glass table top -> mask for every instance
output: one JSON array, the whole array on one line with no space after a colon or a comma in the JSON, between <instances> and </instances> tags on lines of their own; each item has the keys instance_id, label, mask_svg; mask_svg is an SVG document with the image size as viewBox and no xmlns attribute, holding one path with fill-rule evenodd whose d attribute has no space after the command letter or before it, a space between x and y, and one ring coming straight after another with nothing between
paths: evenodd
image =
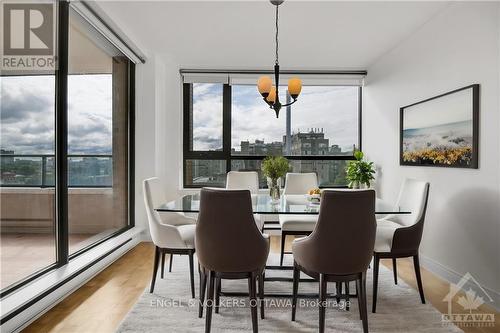
<instances>
[{"instance_id":1,"label":"glass table top","mask_svg":"<svg viewBox=\"0 0 500 333\"><path fill-rule=\"evenodd\" d=\"M253 212L257 214L296 214L311 215L318 214L320 205L316 203L311 203L306 195L283 195L278 203L274 204L268 194L257 194L252 196ZM189 194L181 197L176 200L163 204L155 209L158 211L168 212L199 213L200 194ZM378 198L376 201L376 214L411 214L411 211L404 211L396 207L391 206Z\"/></svg>"}]
</instances>

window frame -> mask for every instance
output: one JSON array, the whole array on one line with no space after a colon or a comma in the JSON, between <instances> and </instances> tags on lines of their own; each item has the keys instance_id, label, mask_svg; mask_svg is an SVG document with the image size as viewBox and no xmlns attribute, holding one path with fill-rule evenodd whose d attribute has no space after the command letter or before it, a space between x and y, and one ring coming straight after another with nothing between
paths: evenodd
<instances>
[{"instance_id":1,"label":"window frame","mask_svg":"<svg viewBox=\"0 0 500 333\"><path fill-rule=\"evenodd\" d=\"M222 129L223 135L222 139L223 143L223 147L222 151L193 151L190 145L192 131L193 93L193 83L182 83L183 104L183 142L182 175L182 189L198 189L204 187L196 185L187 184L186 179L187 160L226 160L226 172L231 171L231 160L262 160L267 156L261 155L231 155L231 132L232 110L232 85L227 83L223 83L223 116ZM297 160L308 160L313 161L317 160L328 161L336 161L355 160L354 155L282 155L290 161ZM358 86L358 140L357 149L362 150L362 95L363 91L362 86ZM345 188L346 186L332 186L337 188Z\"/></svg>"}]
</instances>

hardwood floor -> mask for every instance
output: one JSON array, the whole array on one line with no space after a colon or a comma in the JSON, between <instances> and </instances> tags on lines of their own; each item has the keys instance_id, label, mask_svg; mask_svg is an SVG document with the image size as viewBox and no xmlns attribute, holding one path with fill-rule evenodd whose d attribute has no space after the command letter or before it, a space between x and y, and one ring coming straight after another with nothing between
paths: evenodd
<instances>
[{"instance_id":1,"label":"hardwood floor","mask_svg":"<svg viewBox=\"0 0 500 333\"><path fill-rule=\"evenodd\" d=\"M134 304L150 282L154 249L152 243L141 243L110 266L25 329L24 332L63 332L67 333L92 332L106 333L115 331L119 324ZM427 301L444 314L447 310L447 304L442 300L449 291L449 284L423 268L422 275ZM402 259L398 261L398 277L416 289L413 267L409 260ZM461 328L467 333L488 333L499 332L500 326L500 314L496 313L495 318L495 327L473 328ZM271 237L271 251L279 253L280 243L280 237ZM493 310L485 306L481 306L479 311L491 314ZM392 269L390 261L382 260L383 264ZM292 236L286 245L289 246Z\"/></svg>"},{"instance_id":2,"label":"hardwood floor","mask_svg":"<svg viewBox=\"0 0 500 333\"><path fill-rule=\"evenodd\" d=\"M141 243L87 283L25 329L23 332L62 332L66 333L93 332L105 333L115 331L121 321L135 303L150 281L154 249L151 243Z\"/></svg>"},{"instance_id":3,"label":"hardwood floor","mask_svg":"<svg viewBox=\"0 0 500 333\"><path fill-rule=\"evenodd\" d=\"M0 268L0 288L2 289L50 265L56 261L55 234L29 233L14 233L1 231L0 240ZM69 245L70 253L73 253L114 232L114 230L107 230L97 234L69 234Z\"/></svg>"},{"instance_id":4,"label":"hardwood floor","mask_svg":"<svg viewBox=\"0 0 500 333\"><path fill-rule=\"evenodd\" d=\"M449 292L450 284L446 281L441 279L432 273L423 268L422 267L421 271L426 301L431 304L442 313L446 314L448 310L447 305L443 300ZM488 306L483 305L478 308L479 313L495 313L495 323L494 327L459 327L466 333L496 333L500 332L500 313ZM413 266L413 261L409 258L407 259L398 259L397 266L398 277L403 280L412 287L417 290L417 288ZM381 262L387 267L392 270L392 264L391 260L382 260ZM453 301L453 309L461 309L461 305ZM465 294L462 292L457 294L458 297Z\"/></svg>"}]
</instances>

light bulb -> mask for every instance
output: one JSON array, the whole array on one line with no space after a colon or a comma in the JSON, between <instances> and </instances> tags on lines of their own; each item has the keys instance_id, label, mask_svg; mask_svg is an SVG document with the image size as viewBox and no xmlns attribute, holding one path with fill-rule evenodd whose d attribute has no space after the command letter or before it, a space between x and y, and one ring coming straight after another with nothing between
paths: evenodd
<instances>
[{"instance_id":1,"label":"light bulb","mask_svg":"<svg viewBox=\"0 0 500 333\"><path fill-rule=\"evenodd\" d=\"M276 99L276 87L274 86L272 86L268 95L266 99L269 103L270 102L274 103Z\"/></svg>"},{"instance_id":2,"label":"light bulb","mask_svg":"<svg viewBox=\"0 0 500 333\"><path fill-rule=\"evenodd\" d=\"M301 92L302 84L301 80L299 78L293 77L294 78L290 78L288 82L288 91L291 97L295 99L299 96L300 92Z\"/></svg>"},{"instance_id":3,"label":"light bulb","mask_svg":"<svg viewBox=\"0 0 500 333\"><path fill-rule=\"evenodd\" d=\"M268 97L266 96L270 93L272 85L272 79L268 76L263 76L259 78L258 81L257 85L259 93L264 97Z\"/></svg>"}]
</instances>

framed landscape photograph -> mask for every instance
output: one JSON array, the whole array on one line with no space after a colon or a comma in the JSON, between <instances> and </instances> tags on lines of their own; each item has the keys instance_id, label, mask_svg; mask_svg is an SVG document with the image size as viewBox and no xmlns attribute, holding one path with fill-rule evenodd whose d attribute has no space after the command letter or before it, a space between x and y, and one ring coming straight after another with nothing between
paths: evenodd
<instances>
[{"instance_id":1,"label":"framed landscape photograph","mask_svg":"<svg viewBox=\"0 0 500 333\"><path fill-rule=\"evenodd\" d=\"M479 84L475 84L462 88L400 108L400 165L427 166L467 168L478 168L478 141L479 119Z\"/></svg>"}]
</instances>

